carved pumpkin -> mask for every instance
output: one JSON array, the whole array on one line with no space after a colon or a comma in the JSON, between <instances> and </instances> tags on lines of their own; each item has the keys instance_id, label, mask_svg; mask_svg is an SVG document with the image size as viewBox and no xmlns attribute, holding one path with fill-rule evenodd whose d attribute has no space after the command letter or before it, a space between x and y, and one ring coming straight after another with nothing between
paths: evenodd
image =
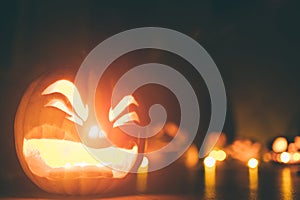
<instances>
[{"instance_id":1,"label":"carved pumpkin","mask_svg":"<svg viewBox=\"0 0 300 200\"><path fill-rule=\"evenodd\" d=\"M63 194L91 194L102 193L110 191L117 185L121 184L125 177L131 169L139 165L141 160L137 154L143 150L143 144L138 138L126 138L123 142L119 140L115 142L118 146L114 145L114 141L107 140L112 135L123 135L122 131L116 126L121 124L124 120L119 121L107 113L102 116L106 115L112 123L105 123L105 126L113 125L104 130L97 119L90 119L89 115L90 111L88 105L84 103L85 100L76 86L72 83L74 76L68 69L55 74L49 74L42 76L31 84L22 98L15 119L15 143L18 157L21 165L25 173L34 183L47 192ZM96 138L98 142L106 143L102 146L87 145L81 141L88 139L92 141ZM134 101L132 95L124 98L130 98ZM71 98L78 98L78 103ZM138 120L136 115L131 120ZM96 152L97 156L94 156L92 152Z\"/></svg>"}]
</instances>

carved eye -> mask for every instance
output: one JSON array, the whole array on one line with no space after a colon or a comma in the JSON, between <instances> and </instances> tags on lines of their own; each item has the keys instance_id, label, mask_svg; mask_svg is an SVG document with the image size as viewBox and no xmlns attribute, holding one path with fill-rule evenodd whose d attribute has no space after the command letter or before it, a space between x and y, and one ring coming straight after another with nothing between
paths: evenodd
<instances>
[{"instance_id":1,"label":"carved eye","mask_svg":"<svg viewBox=\"0 0 300 200\"><path fill-rule=\"evenodd\" d=\"M42 93L42 95L47 95L55 93L58 93L64 95L68 100L72 106L73 109L71 110L66 106L65 102L59 99L53 99L48 102L45 106L48 107L54 107L64 112L70 116L66 117L71 121L76 123L82 126L84 121L86 121L88 117L88 105L84 105L81 98L80 94L76 86L71 82L67 80L60 80L55 82L46 88Z\"/></svg>"},{"instance_id":2,"label":"carved eye","mask_svg":"<svg viewBox=\"0 0 300 200\"><path fill-rule=\"evenodd\" d=\"M130 95L126 96L114 107L116 108L110 108L109 113L109 121L112 122L129 106L133 104L134 105L138 106L138 104L134 97ZM135 111L124 114L120 117L114 122L113 127L116 127L121 126L127 124L131 122L140 122L140 120L136 112Z\"/></svg>"}]
</instances>

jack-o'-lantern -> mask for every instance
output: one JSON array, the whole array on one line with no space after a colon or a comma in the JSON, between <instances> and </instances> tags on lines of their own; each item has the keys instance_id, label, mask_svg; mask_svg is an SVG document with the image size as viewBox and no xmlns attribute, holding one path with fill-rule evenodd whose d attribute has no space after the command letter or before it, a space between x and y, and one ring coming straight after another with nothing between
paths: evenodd
<instances>
[{"instance_id":1,"label":"jack-o'-lantern","mask_svg":"<svg viewBox=\"0 0 300 200\"><path fill-rule=\"evenodd\" d=\"M122 117L118 120L115 116L106 113L107 117L112 123L112 127L105 128L101 126L101 122L97 119L91 119L90 114L90 105L86 104L83 94L74 83L74 75L68 70L53 74L49 74L42 76L32 83L26 91L21 100L15 119L15 143L18 157L21 165L25 173L34 183L47 192L63 194L93 194L102 193L110 191L117 185L122 184L122 182L131 169L139 165L140 160L138 154L143 148L142 142L137 138L126 138L127 140L113 142L113 141L108 139L110 135L118 135L121 131L118 126L130 120L137 120L137 116ZM96 147L83 142L85 140L96 141ZM132 96L126 96L127 102L136 103ZM123 103L118 109L125 110ZM93 153L98 154L95 157ZM77 98L76 102L73 98ZM121 111L114 111L117 113Z\"/></svg>"}]
</instances>

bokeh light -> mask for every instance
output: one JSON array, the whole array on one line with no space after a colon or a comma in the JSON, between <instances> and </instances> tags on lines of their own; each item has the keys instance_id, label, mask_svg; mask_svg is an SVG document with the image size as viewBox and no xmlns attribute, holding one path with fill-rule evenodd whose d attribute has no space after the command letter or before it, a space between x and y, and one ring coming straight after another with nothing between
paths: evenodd
<instances>
[{"instance_id":1,"label":"bokeh light","mask_svg":"<svg viewBox=\"0 0 300 200\"><path fill-rule=\"evenodd\" d=\"M288 146L288 142L286 138L284 137L279 137L275 139L272 146L272 150L277 153L280 153L286 151L286 150Z\"/></svg>"},{"instance_id":2,"label":"bokeh light","mask_svg":"<svg viewBox=\"0 0 300 200\"><path fill-rule=\"evenodd\" d=\"M289 153L288 152L284 152L280 154L280 161L284 163L288 163L289 162L291 157Z\"/></svg>"},{"instance_id":3,"label":"bokeh light","mask_svg":"<svg viewBox=\"0 0 300 200\"><path fill-rule=\"evenodd\" d=\"M248 167L253 169L257 167L259 163L257 159L253 158L252 158L250 159L249 159L248 163Z\"/></svg>"},{"instance_id":4,"label":"bokeh light","mask_svg":"<svg viewBox=\"0 0 300 200\"><path fill-rule=\"evenodd\" d=\"M206 167L210 167L210 168L215 166L216 162L216 161L213 157L209 156L204 159L204 164Z\"/></svg>"}]
</instances>

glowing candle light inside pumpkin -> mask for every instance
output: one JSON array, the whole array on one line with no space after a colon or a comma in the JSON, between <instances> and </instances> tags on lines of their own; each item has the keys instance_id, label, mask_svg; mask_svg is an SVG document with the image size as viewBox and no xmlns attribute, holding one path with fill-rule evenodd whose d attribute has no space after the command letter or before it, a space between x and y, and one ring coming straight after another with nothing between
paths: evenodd
<instances>
[{"instance_id":1,"label":"glowing candle light inside pumpkin","mask_svg":"<svg viewBox=\"0 0 300 200\"><path fill-rule=\"evenodd\" d=\"M54 169L63 167L69 169L72 167L76 167L97 166L100 171L100 167L105 168L113 163L118 163L127 162L136 158L132 157L129 157L127 153L131 151L134 155L137 151L137 146L130 150L124 149L121 150L117 148L111 147L104 148L100 149L94 149L93 151L103 155L100 162L91 155L87 150L81 143L72 141L65 140L49 139L45 138L43 139L34 139L24 140L23 150L27 160L29 164L34 164L32 163L37 162L34 166L41 162L45 165ZM34 172L38 173L38 169L32 168ZM49 149L52 149L50 154Z\"/></svg>"},{"instance_id":2,"label":"glowing candle light inside pumpkin","mask_svg":"<svg viewBox=\"0 0 300 200\"><path fill-rule=\"evenodd\" d=\"M286 151L287 147L288 147L288 143L286 138L282 137L279 137L275 139L272 145L272 150L277 153L280 153Z\"/></svg>"},{"instance_id":3,"label":"glowing candle light inside pumpkin","mask_svg":"<svg viewBox=\"0 0 300 200\"><path fill-rule=\"evenodd\" d=\"M214 199L216 198L215 183L215 176L216 160L212 157L209 156L204 159L204 173L205 193L204 195L205 199Z\"/></svg>"},{"instance_id":4,"label":"glowing candle light inside pumpkin","mask_svg":"<svg viewBox=\"0 0 300 200\"><path fill-rule=\"evenodd\" d=\"M138 169L137 180L137 189L139 192L143 192L146 191L147 185L147 178L148 168L149 162L147 157L144 157L140 166Z\"/></svg>"},{"instance_id":5,"label":"glowing candle light inside pumpkin","mask_svg":"<svg viewBox=\"0 0 300 200\"><path fill-rule=\"evenodd\" d=\"M64 167L68 169L71 168L71 164L70 163L66 163Z\"/></svg>"}]
</instances>

